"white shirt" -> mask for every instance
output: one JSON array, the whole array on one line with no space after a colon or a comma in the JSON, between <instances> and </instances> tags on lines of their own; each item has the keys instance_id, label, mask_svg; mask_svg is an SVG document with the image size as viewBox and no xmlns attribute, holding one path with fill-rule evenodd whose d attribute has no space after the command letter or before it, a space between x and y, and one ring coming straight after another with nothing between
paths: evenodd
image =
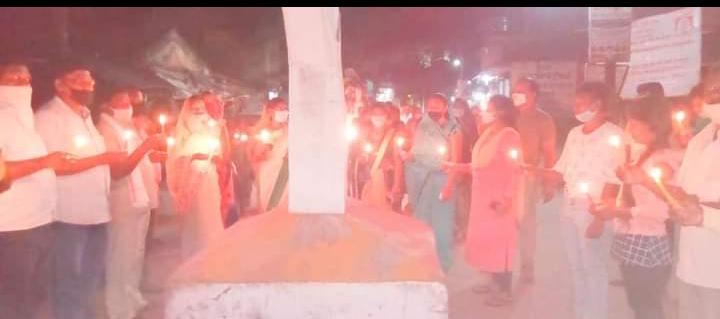
<instances>
[{"instance_id":1,"label":"white shirt","mask_svg":"<svg viewBox=\"0 0 720 319\"><path fill-rule=\"evenodd\" d=\"M596 202L601 200L602 191L605 184L621 184L615 173L616 169L624 163L624 148L610 144L611 137L616 136L622 140L626 140L623 130L615 124L607 122L587 135L582 130L582 125L573 128L569 133L562 152L553 169L562 174L565 182L564 193L567 200L586 200L588 195ZM583 192L582 184L587 185L587 193Z\"/></svg>"},{"instance_id":2,"label":"white shirt","mask_svg":"<svg viewBox=\"0 0 720 319\"><path fill-rule=\"evenodd\" d=\"M14 181L6 192L0 193L0 231L15 231L35 228L52 222L57 198L55 173L49 169L44 169ZM0 106L0 146L6 161L21 161L46 156L48 152L41 138L32 128L22 124L13 110Z\"/></svg>"},{"instance_id":3,"label":"white shirt","mask_svg":"<svg viewBox=\"0 0 720 319\"><path fill-rule=\"evenodd\" d=\"M681 227L678 256L677 275L682 281L694 285L716 289L720 289L720 254L717 249L720 245L720 210L705 206L702 206L704 210L704 221L702 227ZM687 193L697 195L701 202L720 202L720 166L716 163L720 157L720 139L714 139L717 128L714 124L710 124L693 138L689 144L679 171L678 180L681 186Z\"/></svg>"},{"instance_id":4,"label":"white shirt","mask_svg":"<svg viewBox=\"0 0 720 319\"><path fill-rule=\"evenodd\" d=\"M110 222L110 215L108 199L110 179L109 165L101 165L76 174L57 177L58 194L58 204L56 214L56 220L72 224L89 225ZM38 132L42 137L49 151L63 151L82 158L93 156L104 153L106 149L104 140L95 127L90 116L83 118L69 107L59 97L54 97L35 113L35 124ZM82 138L85 143L77 144L78 138Z\"/></svg>"}]
</instances>

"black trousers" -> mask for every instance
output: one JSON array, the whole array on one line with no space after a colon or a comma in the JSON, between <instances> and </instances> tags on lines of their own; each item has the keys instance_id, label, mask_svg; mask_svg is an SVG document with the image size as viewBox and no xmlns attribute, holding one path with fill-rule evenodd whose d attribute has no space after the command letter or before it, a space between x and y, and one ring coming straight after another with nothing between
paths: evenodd
<instances>
[{"instance_id":1,"label":"black trousers","mask_svg":"<svg viewBox=\"0 0 720 319\"><path fill-rule=\"evenodd\" d=\"M635 319L662 319L665 317L663 312L662 301L672 270L671 266L647 267L621 265L620 268L625 285L628 302L635 315Z\"/></svg>"},{"instance_id":2,"label":"black trousers","mask_svg":"<svg viewBox=\"0 0 720 319\"><path fill-rule=\"evenodd\" d=\"M52 260L51 249L53 234L50 224L26 230L0 232L0 318L39 318L41 306L48 300L51 280Z\"/></svg>"}]
</instances>

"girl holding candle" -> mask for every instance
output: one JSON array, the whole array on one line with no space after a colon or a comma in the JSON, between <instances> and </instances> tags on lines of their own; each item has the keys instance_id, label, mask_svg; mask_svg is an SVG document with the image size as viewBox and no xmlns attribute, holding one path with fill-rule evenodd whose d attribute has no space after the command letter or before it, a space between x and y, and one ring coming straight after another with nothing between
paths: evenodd
<instances>
[{"instance_id":1,"label":"girl holding candle","mask_svg":"<svg viewBox=\"0 0 720 319\"><path fill-rule=\"evenodd\" d=\"M180 112L174 136L175 144L169 148L168 157L166 164L168 187L173 197L177 211L181 216L181 251L184 258L189 257L206 246L209 241L223 231L221 185L219 181L218 166L226 165L226 143L222 133L224 125L216 125L212 127L208 124L212 118L202 96L193 96L186 100Z\"/></svg>"},{"instance_id":2,"label":"girl holding candle","mask_svg":"<svg viewBox=\"0 0 720 319\"><path fill-rule=\"evenodd\" d=\"M288 124L289 114L287 102L281 98L274 98L267 103L262 117L250 134L251 139L248 143L248 156L255 173L255 192L256 206L259 212L266 212L278 205L287 205L287 190L288 164L287 160L288 150Z\"/></svg>"},{"instance_id":3,"label":"girl holding candle","mask_svg":"<svg viewBox=\"0 0 720 319\"><path fill-rule=\"evenodd\" d=\"M409 204L415 216L431 226L435 235L435 242L438 255L443 269L447 272L451 265L451 259L455 219L456 201L454 197L441 200L440 193L448 182L448 175L442 169L441 164L443 160L455 162L459 161L461 154L462 134L455 120L448 113L448 101L442 94L434 94L427 97L426 104L427 114L422 118L412 138L411 148L405 161L404 172Z\"/></svg>"},{"instance_id":4,"label":"girl holding candle","mask_svg":"<svg viewBox=\"0 0 720 319\"><path fill-rule=\"evenodd\" d=\"M637 319L661 319L665 317L662 310L662 299L672 270L672 243L666 227L670 209L663 199L657 196L653 184L649 189L646 183L662 183L671 180L673 171L680 165L682 153L669 148L671 128L671 119L665 114L657 111L653 104L646 100L641 100L627 109L627 131L631 136L630 162L619 168L618 175L630 189L635 205L631 207L619 207L615 209L593 210L595 214L607 220L614 219L615 235L611 251L614 258L619 262L629 304ZM656 180L648 181L650 176Z\"/></svg>"},{"instance_id":5,"label":"girl holding candle","mask_svg":"<svg viewBox=\"0 0 720 319\"><path fill-rule=\"evenodd\" d=\"M490 306L501 306L509 304L512 300L511 289L513 261L517 245L518 217L513 203L519 190L519 182L523 172L519 164L522 159L520 134L513 128L518 112L509 98L497 95L489 99L488 110L481 113L480 121L486 128L473 147L470 163L460 163L446 162L451 175L451 180L455 180L459 174L472 174L472 193L465 254L469 264L481 271L492 273L493 285L483 290L491 294L485 303ZM444 197L449 198L452 183L448 183L449 187L445 189Z\"/></svg>"},{"instance_id":6,"label":"girl holding candle","mask_svg":"<svg viewBox=\"0 0 720 319\"><path fill-rule=\"evenodd\" d=\"M556 184L564 184L564 196L563 211L561 219L565 245L573 276L575 296L575 312L577 318L602 319L608 318L608 278L607 265L609 257L611 238L608 228L600 217L594 216L589 211L594 204L613 206L618 192L620 182L614 170L624 163L624 148L615 146L608 142L612 136L623 136L623 129L608 121L608 109L611 98L609 89L602 83L585 83L577 89L574 109L576 117L582 124L574 128L569 133L562 154L552 170L532 168L531 171L539 172L549 182Z\"/></svg>"}]
</instances>

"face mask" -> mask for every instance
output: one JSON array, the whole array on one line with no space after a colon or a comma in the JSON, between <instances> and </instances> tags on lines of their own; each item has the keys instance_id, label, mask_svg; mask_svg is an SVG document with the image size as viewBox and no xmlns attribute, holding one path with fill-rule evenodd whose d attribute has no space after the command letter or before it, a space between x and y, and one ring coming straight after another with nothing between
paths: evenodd
<instances>
[{"instance_id":1,"label":"face mask","mask_svg":"<svg viewBox=\"0 0 720 319\"><path fill-rule=\"evenodd\" d=\"M484 124L488 124L494 122L496 119L496 115L495 113L487 112L488 111L480 113L481 122Z\"/></svg>"},{"instance_id":2,"label":"face mask","mask_svg":"<svg viewBox=\"0 0 720 319\"><path fill-rule=\"evenodd\" d=\"M720 103L712 104L710 104L704 103L703 108L703 115L708 118L715 124L720 124Z\"/></svg>"},{"instance_id":3,"label":"face mask","mask_svg":"<svg viewBox=\"0 0 720 319\"><path fill-rule=\"evenodd\" d=\"M587 123L588 122L594 118L596 114L597 113L589 110L586 111L575 115L576 119L581 122L583 123Z\"/></svg>"},{"instance_id":4,"label":"face mask","mask_svg":"<svg viewBox=\"0 0 720 319\"><path fill-rule=\"evenodd\" d=\"M94 93L93 91L85 91L73 90L72 93L72 98L77 102L86 107L93 103Z\"/></svg>"},{"instance_id":5,"label":"face mask","mask_svg":"<svg viewBox=\"0 0 720 319\"><path fill-rule=\"evenodd\" d=\"M210 118L209 114L192 114L187 117L186 123L189 130L194 133L207 131L209 127L207 124Z\"/></svg>"},{"instance_id":6,"label":"face mask","mask_svg":"<svg viewBox=\"0 0 720 319\"><path fill-rule=\"evenodd\" d=\"M134 108L129 107L128 108L120 109L112 109L113 117L114 118L119 121L123 123L129 123L132 121L133 109Z\"/></svg>"},{"instance_id":7,"label":"face mask","mask_svg":"<svg viewBox=\"0 0 720 319\"><path fill-rule=\"evenodd\" d=\"M285 123L288 121L289 115L289 111L275 111L273 116L273 120L277 123Z\"/></svg>"},{"instance_id":8,"label":"face mask","mask_svg":"<svg viewBox=\"0 0 720 319\"><path fill-rule=\"evenodd\" d=\"M386 120L384 116L372 116L370 119L372 124L375 128L379 128L383 126L384 126Z\"/></svg>"},{"instance_id":9,"label":"face mask","mask_svg":"<svg viewBox=\"0 0 720 319\"><path fill-rule=\"evenodd\" d=\"M524 105L527 102L526 95L521 93L514 93L516 94L512 94L512 97L513 103L516 107Z\"/></svg>"},{"instance_id":10,"label":"face mask","mask_svg":"<svg viewBox=\"0 0 720 319\"><path fill-rule=\"evenodd\" d=\"M32 90L32 86L0 86L0 107L11 108L17 115L22 125L28 128L34 129L34 124L33 113L31 105Z\"/></svg>"},{"instance_id":11,"label":"face mask","mask_svg":"<svg viewBox=\"0 0 720 319\"><path fill-rule=\"evenodd\" d=\"M400 121L404 124L407 124L410 120L412 118L412 114L410 113L406 114L402 114L400 117Z\"/></svg>"},{"instance_id":12,"label":"face mask","mask_svg":"<svg viewBox=\"0 0 720 319\"><path fill-rule=\"evenodd\" d=\"M452 111L452 115L456 118L462 118L464 115L464 110L462 109L453 109Z\"/></svg>"},{"instance_id":13,"label":"face mask","mask_svg":"<svg viewBox=\"0 0 720 319\"><path fill-rule=\"evenodd\" d=\"M441 112L428 112L428 117L432 119L433 121L437 122L441 121L440 120L445 114Z\"/></svg>"}]
</instances>

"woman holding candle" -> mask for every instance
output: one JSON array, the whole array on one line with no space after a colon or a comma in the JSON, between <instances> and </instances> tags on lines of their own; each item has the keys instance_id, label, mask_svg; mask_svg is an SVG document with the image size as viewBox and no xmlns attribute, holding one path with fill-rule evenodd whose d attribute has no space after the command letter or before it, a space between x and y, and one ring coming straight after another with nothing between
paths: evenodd
<instances>
[{"instance_id":1,"label":"woman holding candle","mask_svg":"<svg viewBox=\"0 0 720 319\"><path fill-rule=\"evenodd\" d=\"M139 289L142 273L146 239L150 218L151 197L153 190L157 188L157 180L151 163L147 155L150 150L164 148L164 139L160 136L151 136L143 141L140 134L133 124L133 109L126 89L113 92L100 115L98 130L104 138L107 151L125 152L130 155L125 162L111 167L111 182L109 199L111 218L109 230L106 281L106 303L110 319L133 318L146 303Z\"/></svg>"},{"instance_id":2,"label":"woman holding candle","mask_svg":"<svg viewBox=\"0 0 720 319\"><path fill-rule=\"evenodd\" d=\"M455 162L459 161L461 154L462 135L456 122L448 113L448 102L444 95L434 94L428 97L426 101L427 113L420 122L412 138L411 148L406 158L404 169L409 204L415 216L431 226L435 235L435 242L438 255L443 269L447 272L451 265L456 204L454 197L441 200L440 193L448 182L448 176L442 169L441 164L443 160Z\"/></svg>"},{"instance_id":3,"label":"woman holding candle","mask_svg":"<svg viewBox=\"0 0 720 319\"><path fill-rule=\"evenodd\" d=\"M616 233L612 246L612 255L619 262L629 304L637 319L661 319L665 317L662 310L662 299L672 270L672 241L668 235L665 222L669 217L669 206L653 192L654 185L648 188L646 182L655 183L649 180L649 172L662 172L661 176L655 176L660 182L670 180L673 172L680 164L682 153L668 148L672 120L663 113L658 113L653 104L646 100L641 100L627 109L627 131L631 136L630 162L619 169L618 174L626 187L630 187L635 206L603 210L592 210L593 213L607 220L614 219Z\"/></svg>"},{"instance_id":4,"label":"woman holding candle","mask_svg":"<svg viewBox=\"0 0 720 319\"><path fill-rule=\"evenodd\" d=\"M518 216L513 204L519 189L519 182L522 175L520 164L522 159L520 134L513 128L517 114L517 110L510 99L496 94L489 101L487 111L481 113L481 121L486 127L472 149L471 163L446 163L451 173L451 180L455 180L459 174L471 174L472 178L471 204L465 249L468 262L479 271L492 273L493 285L485 290L490 293L485 303L490 306L502 306L511 303L511 285L513 261L517 244ZM442 197L451 197L446 193Z\"/></svg>"},{"instance_id":5,"label":"woman holding candle","mask_svg":"<svg viewBox=\"0 0 720 319\"><path fill-rule=\"evenodd\" d=\"M370 126L363 132L362 142L354 144L353 155L357 157L358 165L355 177L361 190L361 200L384 209L391 209L391 204L389 200L390 191L395 183L395 179L400 177L394 174L394 155L397 147L396 130L392 126L389 107L379 103L372 106L369 111ZM360 146L363 150L357 150Z\"/></svg>"},{"instance_id":6,"label":"woman holding candle","mask_svg":"<svg viewBox=\"0 0 720 319\"><path fill-rule=\"evenodd\" d=\"M608 109L611 98L609 89L602 83L584 83L576 92L574 115L582 124L572 129L569 133L560 157L552 170L530 168L531 171L539 172L549 182L556 184L564 184L564 196L563 211L561 219L565 245L573 276L575 296L575 312L577 318L602 319L608 318L608 274L607 269L611 240L608 228L602 219L591 214L590 209L594 203L613 207L621 183L615 173L616 168L624 163L624 149L609 142L613 136L623 136L623 129L608 121Z\"/></svg>"},{"instance_id":7,"label":"woman holding candle","mask_svg":"<svg viewBox=\"0 0 720 319\"><path fill-rule=\"evenodd\" d=\"M203 98L199 96L193 96L186 100L180 112L174 136L175 144L169 147L168 158L166 163L168 188L173 196L177 212L181 215L182 241L181 245L182 255L185 259L205 247L210 240L224 230L221 211L222 201L217 166L224 165L225 149L222 142L221 125L209 126L211 118Z\"/></svg>"},{"instance_id":8,"label":"woman holding candle","mask_svg":"<svg viewBox=\"0 0 720 319\"><path fill-rule=\"evenodd\" d=\"M288 164L287 160L288 150L288 124L289 114L287 102L281 98L274 98L266 104L263 116L252 131L251 140L248 144L248 156L255 172L255 189L257 202L256 206L259 212L266 212L280 204L284 206L287 202L287 192Z\"/></svg>"}]
</instances>

